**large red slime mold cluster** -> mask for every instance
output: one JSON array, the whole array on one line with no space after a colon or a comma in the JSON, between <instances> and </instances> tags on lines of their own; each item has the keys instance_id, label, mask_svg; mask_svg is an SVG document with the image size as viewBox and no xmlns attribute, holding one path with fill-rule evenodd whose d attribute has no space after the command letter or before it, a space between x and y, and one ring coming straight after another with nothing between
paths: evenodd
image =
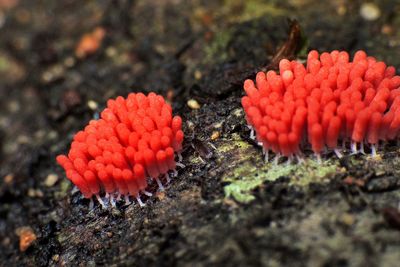
<instances>
[{"instance_id":1,"label":"large red slime mold cluster","mask_svg":"<svg viewBox=\"0 0 400 267\"><path fill-rule=\"evenodd\" d=\"M150 92L147 96L141 93L130 93L126 99L120 96L115 99L108 100L107 107L101 113L100 119L90 121L88 125L74 136L68 155L57 155L57 161L65 170L67 178L81 191L85 198L90 198L94 195L103 206L105 205L99 194L105 191L107 199L115 206L115 195L118 201L121 196L125 196L125 201L129 203L129 196L136 197L139 204L143 205L140 196L140 192L150 195L146 190L148 177L156 180L160 189L164 189L159 178L162 174L169 181L168 171L172 171L176 174L176 166L181 164L175 161L175 152L180 156L184 134L181 129L183 120L178 116L172 117L172 107L166 103L163 97Z\"/></svg>"},{"instance_id":2,"label":"large red slime mold cluster","mask_svg":"<svg viewBox=\"0 0 400 267\"><path fill-rule=\"evenodd\" d=\"M398 137L400 128L400 76L395 76L395 68L368 55L363 51L357 51L351 61L347 52L339 51L325 52L319 55L318 51L310 51L305 66L300 62L293 60L282 59L279 64L279 75L275 71L261 72L257 74L255 83L251 80L245 80L244 89L247 95L242 98L242 105L245 111L247 123L252 128L252 134L263 147L268 161L268 150L272 151L278 155L277 160L281 154L290 159L301 154L301 149L310 144L312 149L319 159L321 153L327 148L334 150L337 155L341 157L337 141L342 140L344 148L347 141L351 143L351 149L353 153L364 152L364 143L369 144L374 155L379 141L393 140Z\"/></svg>"}]
</instances>

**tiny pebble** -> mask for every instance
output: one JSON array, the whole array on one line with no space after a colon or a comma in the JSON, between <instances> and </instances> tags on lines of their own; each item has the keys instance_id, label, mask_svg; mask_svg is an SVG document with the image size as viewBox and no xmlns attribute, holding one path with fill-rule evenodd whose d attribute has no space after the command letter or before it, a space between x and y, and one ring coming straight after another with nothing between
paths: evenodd
<instances>
[{"instance_id":1,"label":"tiny pebble","mask_svg":"<svg viewBox=\"0 0 400 267\"><path fill-rule=\"evenodd\" d=\"M340 221L346 225L350 226L354 224L355 220L354 216L348 213L345 213L340 216Z\"/></svg>"},{"instance_id":2,"label":"tiny pebble","mask_svg":"<svg viewBox=\"0 0 400 267\"><path fill-rule=\"evenodd\" d=\"M7 184L11 184L14 178L14 174L7 174L4 178L4 182Z\"/></svg>"},{"instance_id":3,"label":"tiny pebble","mask_svg":"<svg viewBox=\"0 0 400 267\"><path fill-rule=\"evenodd\" d=\"M52 256L52 260L55 262L58 262L60 257L60 255L58 254L56 254Z\"/></svg>"},{"instance_id":4,"label":"tiny pebble","mask_svg":"<svg viewBox=\"0 0 400 267\"><path fill-rule=\"evenodd\" d=\"M58 180L58 175L57 175L53 173L51 174L49 174L46 179L45 181L45 185L48 187L51 187L55 185L55 184Z\"/></svg>"},{"instance_id":5,"label":"tiny pebble","mask_svg":"<svg viewBox=\"0 0 400 267\"><path fill-rule=\"evenodd\" d=\"M43 192L41 190L37 189L29 188L28 191L28 196L33 198L34 197L38 197L40 198L44 196Z\"/></svg>"},{"instance_id":6,"label":"tiny pebble","mask_svg":"<svg viewBox=\"0 0 400 267\"><path fill-rule=\"evenodd\" d=\"M212 125L214 128L218 129L222 127L224 122L225 121L219 121L221 122L217 122Z\"/></svg>"},{"instance_id":7,"label":"tiny pebble","mask_svg":"<svg viewBox=\"0 0 400 267\"><path fill-rule=\"evenodd\" d=\"M74 66L75 64L75 59L72 57L67 57L64 61L64 65L69 68Z\"/></svg>"},{"instance_id":8,"label":"tiny pebble","mask_svg":"<svg viewBox=\"0 0 400 267\"><path fill-rule=\"evenodd\" d=\"M116 48L111 46L112 47L108 47L106 50L106 55L109 57L114 57L117 53L117 52Z\"/></svg>"},{"instance_id":9,"label":"tiny pebble","mask_svg":"<svg viewBox=\"0 0 400 267\"><path fill-rule=\"evenodd\" d=\"M22 252L26 251L33 242L37 239L36 235L31 227L27 226L23 226L25 227L20 227L15 230L15 232L20 239L19 244L20 251Z\"/></svg>"},{"instance_id":10,"label":"tiny pebble","mask_svg":"<svg viewBox=\"0 0 400 267\"><path fill-rule=\"evenodd\" d=\"M393 27L387 24L386 24L382 26L381 31L383 34L389 35L393 33Z\"/></svg>"},{"instance_id":11,"label":"tiny pebble","mask_svg":"<svg viewBox=\"0 0 400 267\"><path fill-rule=\"evenodd\" d=\"M191 99L187 101L187 105L192 109L199 109L201 107L199 103L194 99Z\"/></svg>"},{"instance_id":12,"label":"tiny pebble","mask_svg":"<svg viewBox=\"0 0 400 267\"><path fill-rule=\"evenodd\" d=\"M195 124L192 122L188 120L186 123L189 129L193 131L195 127Z\"/></svg>"},{"instance_id":13,"label":"tiny pebble","mask_svg":"<svg viewBox=\"0 0 400 267\"><path fill-rule=\"evenodd\" d=\"M60 65L54 65L44 72L42 74L42 81L46 83L52 82L58 79L59 78L61 78L65 71L64 66Z\"/></svg>"},{"instance_id":14,"label":"tiny pebble","mask_svg":"<svg viewBox=\"0 0 400 267\"><path fill-rule=\"evenodd\" d=\"M57 139L58 135L58 133L56 131L52 130L50 131L49 131L47 135L48 139L52 140Z\"/></svg>"},{"instance_id":15,"label":"tiny pebble","mask_svg":"<svg viewBox=\"0 0 400 267\"><path fill-rule=\"evenodd\" d=\"M383 169L376 169L375 174L377 177L382 176L386 174L386 171Z\"/></svg>"},{"instance_id":16,"label":"tiny pebble","mask_svg":"<svg viewBox=\"0 0 400 267\"><path fill-rule=\"evenodd\" d=\"M98 107L98 103L93 100L89 100L87 103L87 106L92 110L96 110Z\"/></svg>"},{"instance_id":17,"label":"tiny pebble","mask_svg":"<svg viewBox=\"0 0 400 267\"><path fill-rule=\"evenodd\" d=\"M363 5L362 3L360 10L360 14L362 18L368 21L373 21L379 18L381 14L381 12L378 6L375 5L377 4L371 3L364 3Z\"/></svg>"},{"instance_id":18,"label":"tiny pebble","mask_svg":"<svg viewBox=\"0 0 400 267\"><path fill-rule=\"evenodd\" d=\"M196 80L200 80L202 77L202 73L198 70L197 69L194 73L194 77Z\"/></svg>"},{"instance_id":19,"label":"tiny pebble","mask_svg":"<svg viewBox=\"0 0 400 267\"><path fill-rule=\"evenodd\" d=\"M165 198L165 194L162 190L161 192L157 192L156 197L161 201Z\"/></svg>"},{"instance_id":20,"label":"tiny pebble","mask_svg":"<svg viewBox=\"0 0 400 267\"><path fill-rule=\"evenodd\" d=\"M219 138L220 136L220 132L218 131L213 131L212 135L211 136L211 140L215 140Z\"/></svg>"},{"instance_id":21,"label":"tiny pebble","mask_svg":"<svg viewBox=\"0 0 400 267\"><path fill-rule=\"evenodd\" d=\"M16 139L17 143L20 144L28 144L32 141L31 140L28 136L24 135L19 135Z\"/></svg>"},{"instance_id":22,"label":"tiny pebble","mask_svg":"<svg viewBox=\"0 0 400 267\"><path fill-rule=\"evenodd\" d=\"M241 117L243 114L243 109L239 108L237 110L236 108L233 112L233 115L237 117Z\"/></svg>"},{"instance_id":23,"label":"tiny pebble","mask_svg":"<svg viewBox=\"0 0 400 267\"><path fill-rule=\"evenodd\" d=\"M79 58L83 58L87 56L95 53L100 47L104 38L106 33L104 28L100 27L96 27L92 32L84 34L81 38L77 45L75 49L75 55Z\"/></svg>"}]
</instances>

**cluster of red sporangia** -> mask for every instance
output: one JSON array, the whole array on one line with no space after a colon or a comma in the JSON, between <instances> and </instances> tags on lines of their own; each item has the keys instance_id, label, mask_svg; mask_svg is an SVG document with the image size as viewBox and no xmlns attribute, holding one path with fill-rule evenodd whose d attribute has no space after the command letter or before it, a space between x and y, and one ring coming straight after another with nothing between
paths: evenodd
<instances>
[{"instance_id":1,"label":"cluster of red sporangia","mask_svg":"<svg viewBox=\"0 0 400 267\"><path fill-rule=\"evenodd\" d=\"M68 155L57 155L57 162L65 169L67 178L81 191L85 198L90 198L94 195L102 205L106 206L100 196L104 191L107 199L115 206L115 195L118 201L122 195L129 204L129 196L135 197L140 205L143 205L139 195L141 192L147 195L152 195L146 190L148 177L156 180L160 189L164 189L158 177L165 176L168 183L170 179L167 172L172 171L176 174L176 166L184 166L178 162L175 162L175 152L180 157L184 135L182 129L182 119L178 116L173 117L171 105L167 104L162 96L150 92L147 96L141 93L130 93L126 99L120 96L113 100L108 100L107 107L101 113L101 118L97 120L91 120L85 128L74 136Z\"/></svg>"},{"instance_id":2,"label":"cluster of red sporangia","mask_svg":"<svg viewBox=\"0 0 400 267\"><path fill-rule=\"evenodd\" d=\"M334 150L337 155L342 157L338 146L338 140L342 140L344 149L346 142L350 141L352 153L364 152L364 143L369 144L374 156L379 142L398 138L400 127L400 76L395 76L395 68L366 55L364 51L356 52L351 62L347 52L333 51L329 53L325 52L320 55L317 51L311 51L308 55L306 66L297 61L281 60L279 64L279 75L275 71L259 72L256 77L256 84L251 80L245 80L244 89L247 95L242 98L242 105L246 114L247 123L251 127L253 139L255 130L257 140L263 148L268 161L268 151L272 150L278 156L282 155L290 159L301 154L301 148L306 147L307 143L311 144L311 148L320 160L320 153L327 148Z\"/></svg>"}]
</instances>

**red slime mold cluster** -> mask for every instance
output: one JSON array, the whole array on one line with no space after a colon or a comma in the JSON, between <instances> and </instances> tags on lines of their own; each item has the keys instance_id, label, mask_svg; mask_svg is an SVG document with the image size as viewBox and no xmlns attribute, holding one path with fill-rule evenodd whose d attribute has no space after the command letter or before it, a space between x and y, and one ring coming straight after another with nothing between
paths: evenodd
<instances>
[{"instance_id":1,"label":"red slime mold cluster","mask_svg":"<svg viewBox=\"0 0 400 267\"><path fill-rule=\"evenodd\" d=\"M395 76L395 68L368 55L363 51L357 51L351 61L348 53L343 51L324 52L320 54L316 51L311 51L308 55L306 66L299 62L282 59L279 64L279 75L275 71L261 72L257 74L255 83L251 80L247 80L243 83L246 94L242 99L242 105L245 111L247 123L251 127L253 138L255 129L257 141L262 145L267 159L269 150L289 158L301 155L301 148L309 144L318 157L327 148L334 150L337 155L341 157L337 141L342 140L344 148L347 141L351 143L351 149L353 153L364 152L364 143L369 144L374 155L379 141L393 140L398 137L400 129L400 76Z\"/></svg>"},{"instance_id":2,"label":"red slime mold cluster","mask_svg":"<svg viewBox=\"0 0 400 267\"><path fill-rule=\"evenodd\" d=\"M168 171L174 171L179 163L175 162L175 153L181 152L184 134L181 129L183 120L178 116L173 117L171 105L167 104L162 96L150 92L147 96L141 93L130 93L126 99L120 96L115 99L108 100L106 108L101 112L100 119L91 121L84 129L75 134L68 154L56 156L57 161L65 170L67 178L80 190L85 198L91 198L94 194L102 205L105 205L100 197L100 193L105 192L108 200L115 206L114 195L118 199L123 195L128 203L130 195L135 197L142 206L142 203L139 196L140 192L150 195L146 190L148 176L156 180L162 190L162 185L159 178L162 174L169 181Z\"/></svg>"}]
</instances>

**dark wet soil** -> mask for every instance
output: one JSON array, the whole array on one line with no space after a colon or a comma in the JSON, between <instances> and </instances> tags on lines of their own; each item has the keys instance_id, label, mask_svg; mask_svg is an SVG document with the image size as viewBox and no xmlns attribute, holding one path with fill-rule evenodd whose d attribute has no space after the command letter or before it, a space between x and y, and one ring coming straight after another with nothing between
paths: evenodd
<instances>
[{"instance_id":1,"label":"dark wet soil","mask_svg":"<svg viewBox=\"0 0 400 267\"><path fill-rule=\"evenodd\" d=\"M296 53L300 59L308 49L326 50L343 49L351 52L362 49L400 69L400 4L394 0L374 1L366 7L365 1L314 1L310 0L270 1L253 0L197 1L166 0L154 1L82 1L74 0L56 1L0 0L0 266L397 266L400 261L400 215L398 209L400 198L400 165L399 148L395 142L380 150L380 160L372 160L366 156L347 156L342 160L332 159L339 171L322 180L303 184L293 182L300 173L266 182L252 191L255 200L245 204L225 196L226 176L242 165L241 159L245 152L247 163L261 164L262 153L249 139L240 103L242 92L241 81L255 71L267 67L288 38L290 27L289 19L296 19L303 30ZM146 199L146 207L140 208L137 204L104 211L96 204L93 210L89 210L89 202L76 193L55 162L55 155L67 151L73 133L80 129L103 108L107 99L137 91L154 91L168 97L176 113L184 117L186 138L184 143L183 162L186 166L167 188L166 192ZM83 34L93 31L97 26L105 29L106 35L95 53L81 59L75 55L75 48ZM37 238L24 251L20 251L20 227L29 227ZM187 104L187 100L196 100L201 108L195 109ZM250 145L244 149L238 143ZM157 191L153 184L149 191Z\"/></svg>"}]
</instances>

